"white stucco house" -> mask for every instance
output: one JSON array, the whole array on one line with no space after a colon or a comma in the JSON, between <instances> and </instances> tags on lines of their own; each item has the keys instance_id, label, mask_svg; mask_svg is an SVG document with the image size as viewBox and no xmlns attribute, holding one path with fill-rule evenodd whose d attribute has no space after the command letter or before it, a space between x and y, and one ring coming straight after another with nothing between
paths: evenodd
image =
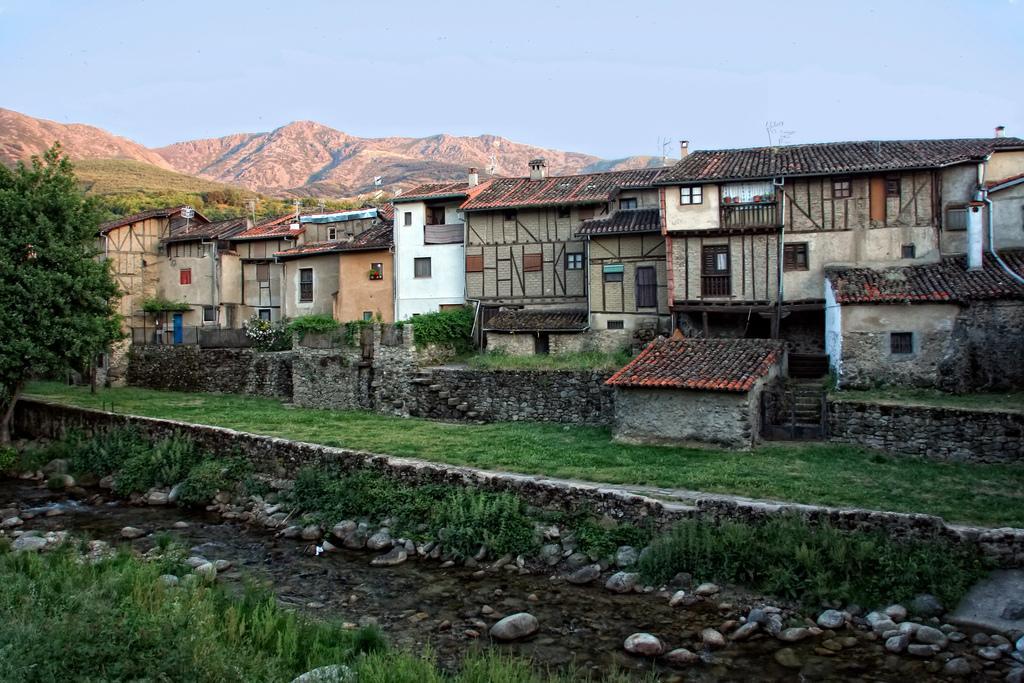
<instances>
[{"instance_id":1,"label":"white stucco house","mask_svg":"<svg viewBox=\"0 0 1024 683\"><path fill-rule=\"evenodd\" d=\"M415 315L433 312L465 304L465 224L460 205L487 184L479 184L476 169L470 169L467 182L433 183L420 185L394 199L395 225L394 234L395 320L406 320Z\"/></svg>"}]
</instances>

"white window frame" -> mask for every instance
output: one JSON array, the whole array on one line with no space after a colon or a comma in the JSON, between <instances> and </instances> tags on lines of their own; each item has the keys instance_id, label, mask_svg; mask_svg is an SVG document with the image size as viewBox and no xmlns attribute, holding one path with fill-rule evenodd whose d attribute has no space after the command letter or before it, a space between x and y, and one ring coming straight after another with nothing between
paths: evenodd
<instances>
[{"instance_id":1,"label":"white window frame","mask_svg":"<svg viewBox=\"0 0 1024 683\"><path fill-rule=\"evenodd\" d=\"M680 186L680 205L692 205L703 204L703 186L699 185Z\"/></svg>"}]
</instances>

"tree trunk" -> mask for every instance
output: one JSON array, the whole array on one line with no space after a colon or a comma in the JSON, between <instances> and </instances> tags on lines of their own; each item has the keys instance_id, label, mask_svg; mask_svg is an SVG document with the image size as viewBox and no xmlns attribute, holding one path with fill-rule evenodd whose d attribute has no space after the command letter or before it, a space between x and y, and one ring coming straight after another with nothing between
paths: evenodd
<instances>
[{"instance_id":1,"label":"tree trunk","mask_svg":"<svg viewBox=\"0 0 1024 683\"><path fill-rule=\"evenodd\" d=\"M10 425L16 403L23 388L23 384L18 383L12 390L10 400L3 409L3 413L0 417L0 445L9 445L11 441Z\"/></svg>"}]
</instances>

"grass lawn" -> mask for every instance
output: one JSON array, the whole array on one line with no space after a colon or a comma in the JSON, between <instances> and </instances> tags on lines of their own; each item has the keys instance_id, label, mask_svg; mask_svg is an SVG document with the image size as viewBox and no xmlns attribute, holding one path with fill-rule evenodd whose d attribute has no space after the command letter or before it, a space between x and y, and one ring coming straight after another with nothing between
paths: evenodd
<instances>
[{"instance_id":1,"label":"grass lawn","mask_svg":"<svg viewBox=\"0 0 1024 683\"><path fill-rule=\"evenodd\" d=\"M995 392L989 393L951 394L932 389L905 387L862 390L844 390L831 392L830 397L835 400L860 401L875 401L949 408L957 408L1024 412L1024 392Z\"/></svg>"},{"instance_id":2,"label":"grass lawn","mask_svg":"<svg viewBox=\"0 0 1024 683\"><path fill-rule=\"evenodd\" d=\"M608 429L527 423L453 424L381 416L363 412L344 412L284 407L279 401L241 396L170 392L133 388L108 389L91 396L87 387L69 387L59 383L33 383L28 394L94 408L114 408L116 412L173 419L322 444L477 467L610 483L653 485L799 502L937 514L950 521L996 526L1024 526L1024 467L933 462L909 457L889 457L858 448L836 444L767 444L752 452L658 446L635 446L612 443Z\"/></svg>"},{"instance_id":3,"label":"grass lawn","mask_svg":"<svg viewBox=\"0 0 1024 683\"><path fill-rule=\"evenodd\" d=\"M469 355L462 359L469 367L492 370L585 370L614 371L626 365L633 357L626 351L612 352L586 351L584 352L553 354L513 355L497 352L488 352Z\"/></svg>"}]
</instances>

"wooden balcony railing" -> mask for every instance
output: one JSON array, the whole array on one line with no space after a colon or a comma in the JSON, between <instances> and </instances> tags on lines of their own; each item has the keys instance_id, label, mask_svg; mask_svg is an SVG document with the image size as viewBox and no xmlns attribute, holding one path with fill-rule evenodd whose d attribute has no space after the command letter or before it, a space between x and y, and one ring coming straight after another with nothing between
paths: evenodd
<instances>
[{"instance_id":1,"label":"wooden balcony railing","mask_svg":"<svg viewBox=\"0 0 1024 683\"><path fill-rule=\"evenodd\" d=\"M720 224L722 228L778 226L778 215L776 202L762 202L760 203L728 204L721 205L721 219Z\"/></svg>"},{"instance_id":2,"label":"wooden balcony railing","mask_svg":"<svg viewBox=\"0 0 1024 683\"><path fill-rule=\"evenodd\" d=\"M727 297L731 296L731 277L728 273L724 275L701 275L701 292L703 297Z\"/></svg>"}]
</instances>

